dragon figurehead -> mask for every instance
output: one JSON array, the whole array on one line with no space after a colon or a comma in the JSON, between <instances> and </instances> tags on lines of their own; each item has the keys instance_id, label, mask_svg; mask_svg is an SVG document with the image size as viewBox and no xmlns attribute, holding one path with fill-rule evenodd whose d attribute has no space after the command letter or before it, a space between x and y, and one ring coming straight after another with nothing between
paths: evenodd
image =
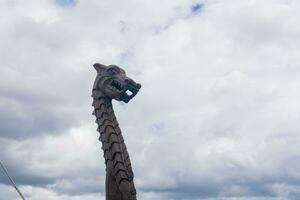
<instances>
[{"instance_id":1,"label":"dragon figurehead","mask_svg":"<svg viewBox=\"0 0 300 200\"><path fill-rule=\"evenodd\" d=\"M109 66L97 63L93 65L97 72L97 75L94 83L92 92L94 112L93 113L96 117L96 121L100 135L99 139L102 144L102 148L104 152L104 156L106 167L106 179L105 183L106 187L106 200L136 200L136 191L133 180L134 177L126 145L113 110L112 99L113 99L127 103L136 95L141 87L142 86L128 77L123 69L115 65L107 65Z\"/></svg>"}]
</instances>

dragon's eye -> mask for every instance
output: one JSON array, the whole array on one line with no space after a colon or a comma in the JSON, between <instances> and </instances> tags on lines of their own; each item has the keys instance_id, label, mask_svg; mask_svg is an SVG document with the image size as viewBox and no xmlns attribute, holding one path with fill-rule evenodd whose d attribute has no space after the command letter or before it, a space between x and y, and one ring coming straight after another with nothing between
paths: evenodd
<instances>
[{"instance_id":1,"label":"dragon's eye","mask_svg":"<svg viewBox=\"0 0 300 200\"><path fill-rule=\"evenodd\" d=\"M114 75L118 73L118 70L112 67L110 68L108 68L107 71L109 74Z\"/></svg>"}]
</instances>

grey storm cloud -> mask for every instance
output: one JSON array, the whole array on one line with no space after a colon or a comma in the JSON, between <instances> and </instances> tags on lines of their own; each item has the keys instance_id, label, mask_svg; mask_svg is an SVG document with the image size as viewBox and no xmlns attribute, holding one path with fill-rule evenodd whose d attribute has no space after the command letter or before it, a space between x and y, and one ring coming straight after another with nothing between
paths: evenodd
<instances>
[{"instance_id":1,"label":"grey storm cloud","mask_svg":"<svg viewBox=\"0 0 300 200\"><path fill-rule=\"evenodd\" d=\"M9 103L0 107L0 112L1 114L0 118L1 122L1 126L0 130L2 134L0 135L3 137L18 139L23 139L29 137L38 137L47 134L53 134L60 133L71 126L75 121L72 116L72 113L65 113L62 111L48 107L37 106L35 105L33 106L15 103L15 105L8 105Z\"/></svg>"},{"instance_id":2,"label":"grey storm cloud","mask_svg":"<svg viewBox=\"0 0 300 200\"><path fill-rule=\"evenodd\" d=\"M5 0L0 3L0 10L4 20L0 20L0 63L0 157L26 197L31 200L89 200L104 199L105 168L92 113L91 89L96 73L91 64L96 62L119 65L125 69L128 75L142 84L142 89L133 101L128 104L114 102L115 111L131 157L139 199L184 200L296 200L300 197L299 107L299 39L299 2L278 0L254 1L193 1L177 0L155 1L113 1L31 0L26 2ZM0 200L11 200L17 198L6 177L0 172Z\"/></svg>"}]
</instances>

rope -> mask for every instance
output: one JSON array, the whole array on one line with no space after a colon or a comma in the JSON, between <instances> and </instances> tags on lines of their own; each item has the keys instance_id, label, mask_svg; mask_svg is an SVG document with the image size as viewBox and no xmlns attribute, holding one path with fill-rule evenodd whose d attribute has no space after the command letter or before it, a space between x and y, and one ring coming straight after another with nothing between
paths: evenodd
<instances>
[{"instance_id":1,"label":"rope","mask_svg":"<svg viewBox=\"0 0 300 200\"><path fill-rule=\"evenodd\" d=\"M1 167L10 181L12 185L18 193L20 196L22 200L26 200L25 199L23 195L16 185L15 183L9 175L8 172L0 160L0 163Z\"/></svg>"}]
</instances>

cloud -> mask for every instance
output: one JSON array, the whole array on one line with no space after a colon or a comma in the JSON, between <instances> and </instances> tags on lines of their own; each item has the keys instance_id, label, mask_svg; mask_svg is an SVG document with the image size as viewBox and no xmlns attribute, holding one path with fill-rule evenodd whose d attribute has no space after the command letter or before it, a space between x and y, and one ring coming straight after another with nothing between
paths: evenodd
<instances>
[{"instance_id":1,"label":"cloud","mask_svg":"<svg viewBox=\"0 0 300 200\"><path fill-rule=\"evenodd\" d=\"M113 103L131 157L139 198L168 200L181 199L258 200L299 199L299 125L298 65L299 31L297 17L300 4L294 1L266 1L262 2L248 1L186 1L176 0L160 2L118 1L31 1L24 3L20 1L2 1L0 10L7 20L0 21L4 31L0 32L1 43L0 116L0 157L28 199L103 199L105 170L91 107L91 88L95 74L92 63L117 64L126 69L128 75L143 85L139 94L129 104ZM0 174L0 198L15 199L14 193L4 176ZM192 14L193 9L201 10L201 14Z\"/></svg>"},{"instance_id":2,"label":"cloud","mask_svg":"<svg viewBox=\"0 0 300 200\"><path fill-rule=\"evenodd\" d=\"M46 136L48 137L33 139L31 138L25 141L17 141L1 140L1 142L4 146L4 152L1 152L1 158L7 163L7 167L15 179L17 183L24 185L39 186L51 186L57 193L68 193L73 194L93 192L99 192L103 191L103 186L105 178L105 170L100 156L100 145L97 141L97 135L92 133L93 131L86 129L81 130L71 129L70 133L58 136ZM0 178L1 182L8 184L7 178L3 174Z\"/></svg>"}]
</instances>

